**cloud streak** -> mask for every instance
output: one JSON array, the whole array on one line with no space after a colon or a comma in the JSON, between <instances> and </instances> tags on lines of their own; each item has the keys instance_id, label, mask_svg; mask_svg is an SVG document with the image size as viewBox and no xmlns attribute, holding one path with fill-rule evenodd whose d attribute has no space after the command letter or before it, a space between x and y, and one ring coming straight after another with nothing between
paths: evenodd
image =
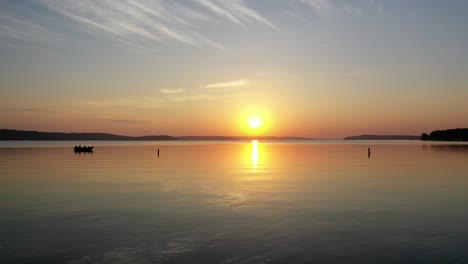
<instances>
[{"instance_id":1,"label":"cloud streak","mask_svg":"<svg viewBox=\"0 0 468 264\"><path fill-rule=\"evenodd\" d=\"M148 0L114 1L107 0L97 1L63 0L37 0L44 6L67 18L73 20L80 29L93 35L110 39L145 53L154 52L154 43L162 43L170 41L198 47L205 46L215 48L222 51L227 51L221 44L203 34L198 21L214 21L217 17L221 17L233 23L244 26L248 23L257 23L265 25L271 28L276 28L271 22L254 10L248 7L243 1L237 0L228 1L208 0L177 1L152 1Z\"/></svg>"},{"instance_id":2,"label":"cloud streak","mask_svg":"<svg viewBox=\"0 0 468 264\"><path fill-rule=\"evenodd\" d=\"M177 94L184 93L185 91L185 89L160 89L160 92L166 94Z\"/></svg>"},{"instance_id":3,"label":"cloud streak","mask_svg":"<svg viewBox=\"0 0 468 264\"><path fill-rule=\"evenodd\" d=\"M58 39L60 39L58 34L41 25L17 18L10 15L0 14L0 40L7 41L11 40L15 41L19 41L32 44L41 44L41 45L58 47L59 43Z\"/></svg>"},{"instance_id":4,"label":"cloud streak","mask_svg":"<svg viewBox=\"0 0 468 264\"><path fill-rule=\"evenodd\" d=\"M41 11L34 11L36 15L26 17L16 16L6 8L0 9L0 40L6 45L8 40L20 41L57 47L62 45L66 38L60 30L69 27L85 32L96 37L112 41L120 44L144 54L155 54L161 45L175 43L201 48L206 47L226 52L227 48L214 37L213 30L207 30L207 25L219 28L223 28L229 23L248 29L250 26L257 25L276 30L277 27L273 21L262 13L261 7L252 5L250 1L242 0L140 0L122 1L102 0L98 1L84 0L35 0L38 4L55 13L64 19L64 26L49 27L45 22L51 22L50 18L42 17ZM293 0L286 3L280 1L271 6L275 8L282 8L289 12L307 7L315 14L323 18L328 18L337 14L363 15L365 6L376 6L375 1L371 0L357 0L352 2L345 0ZM6 7L15 5L7 2Z\"/></svg>"},{"instance_id":5,"label":"cloud streak","mask_svg":"<svg viewBox=\"0 0 468 264\"><path fill-rule=\"evenodd\" d=\"M313 10L318 16L322 17L327 18L330 16L334 9L333 5L332 5L330 0L300 0L302 3L313 9Z\"/></svg>"},{"instance_id":6,"label":"cloud streak","mask_svg":"<svg viewBox=\"0 0 468 264\"><path fill-rule=\"evenodd\" d=\"M85 101L80 104L90 107L98 107L103 108L107 107L116 108L143 108L143 109L167 107L175 106L177 103L198 101L215 100L225 99L244 96L248 95L244 93L228 94L197 93L197 94L188 95L186 94L170 94L165 97L150 97L146 96L142 97L122 98L118 98L102 100L97 100Z\"/></svg>"},{"instance_id":7,"label":"cloud streak","mask_svg":"<svg viewBox=\"0 0 468 264\"><path fill-rule=\"evenodd\" d=\"M240 80L235 80L231 81L223 82L208 84L201 87L209 89L226 88L232 88L237 87L244 86L250 83L251 82L247 79L238 79Z\"/></svg>"},{"instance_id":8,"label":"cloud streak","mask_svg":"<svg viewBox=\"0 0 468 264\"><path fill-rule=\"evenodd\" d=\"M24 112L28 112L45 113L52 113L56 111L54 111L49 109L43 108L36 108L18 107L0 107L0 110L7 111Z\"/></svg>"},{"instance_id":9,"label":"cloud streak","mask_svg":"<svg viewBox=\"0 0 468 264\"><path fill-rule=\"evenodd\" d=\"M356 16L363 16L363 7L367 6L368 7L372 6L376 6L375 0L358 0L354 1L342 0L299 0L302 4L312 9L313 12L318 16L322 18L330 18L335 15L342 14L346 14Z\"/></svg>"},{"instance_id":10,"label":"cloud streak","mask_svg":"<svg viewBox=\"0 0 468 264\"><path fill-rule=\"evenodd\" d=\"M223 0L196 0L197 3L211 11L212 13L224 18L232 22L237 24L244 25L247 23L258 22L270 27L270 28L275 29L276 27L267 19L254 10L246 6L244 2L240 0L231 0L227 1Z\"/></svg>"}]
</instances>

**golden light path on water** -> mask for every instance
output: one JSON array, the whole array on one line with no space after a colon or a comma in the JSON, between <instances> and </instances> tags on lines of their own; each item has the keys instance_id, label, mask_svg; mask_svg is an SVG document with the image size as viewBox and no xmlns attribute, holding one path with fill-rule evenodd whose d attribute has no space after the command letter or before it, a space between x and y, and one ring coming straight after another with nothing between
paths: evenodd
<instances>
[{"instance_id":1,"label":"golden light path on water","mask_svg":"<svg viewBox=\"0 0 468 264\"><path fill-rule=\"evenodd\" d=\"M251 149L252 163L253 171L256 172L258 167L259 154L258 149L258 140L252 140L252 151Z\"/></svg>"},{"instance_id":2,"label":"golden light path on water","mask_svg":"<svg viewBox=\"0 0 468 264\"><path fill-rule=\"evenodd\" d=\"M245 150L245 166L246 170L242 173L242 177L241 177L243 181L262 181L266 180L271 179L271 175L267 171L271 164L268 163L270 154L268 148L257 140L252 140L249 144L245 145L248 147Z\"/></svg>"}]
</instances>

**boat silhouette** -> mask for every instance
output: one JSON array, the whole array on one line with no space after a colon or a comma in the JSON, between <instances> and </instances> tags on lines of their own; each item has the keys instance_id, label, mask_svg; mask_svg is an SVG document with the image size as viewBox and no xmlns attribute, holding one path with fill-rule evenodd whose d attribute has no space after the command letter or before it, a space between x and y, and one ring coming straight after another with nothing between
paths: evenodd
<instances>
[{"instance_id":1,"label":"boat silhouette","mask_svg":"<svg viewBox=\"0 0 468 264\"><path fill-rule=\"evenodd\" d=\"M81 146L76 146L74 147L74 151L75 153L88 152L93 152L94 146L83 146L79 145Z\"/></svg>"}]
</instances>

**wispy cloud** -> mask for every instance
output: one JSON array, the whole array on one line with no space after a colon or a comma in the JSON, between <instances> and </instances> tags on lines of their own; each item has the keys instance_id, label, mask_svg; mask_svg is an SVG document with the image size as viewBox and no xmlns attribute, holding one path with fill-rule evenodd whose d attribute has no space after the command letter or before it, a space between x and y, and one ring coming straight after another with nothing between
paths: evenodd
<instances>
[{"instance_id":1,"label":"wispy cloud","mask_svg":"<svg viewBox=\"0 0 468 264\"><path fill-rule=\"evenodd\" d=\"M201 87L206 88L210 88L208 89L217 88L230 88L243 86L248 84L251 82L247 79L238 79L240 80L235 80L231 81L223 82L208 84Z\"/></svg>"},{"instance_id":2,"label":"wispy cloud","mask_svg":"<svg viewBox=\"0 0 468 264\"><path fill-rule=\"evenodd\" d=\"M113 109L118 108L154 108L169 107L174 106L178 103L195 101L216 100L238 97L246 96L246 93L224 94L200 93L190 95L188 94L170 94L164 97L150 97L146 96L142 97L122 98L115 98L111 99L97 100L85 101L80 104L93 107L112 107Z\"/></svg>"},{"instance_id":3,"label":"wispy cloud","mask_svg":"<svg viewBox=\"0 0 468 264\"><path fill-rule=\"evenodd\" d=\"M223 8L216 3L212 1L208 0L197 0L197 2L207 8L214 13L231 21L232 22L239 24L241 24L241 21L227 10Z\"/></svg>"},{"instance_id":4,"label":"wispy cloud","mask_svg":"<svg viewBox=\"0 0 468 264\"><path fill-rule=\"evenodd\" d=\"M5 41L21 41L26 43L35 44L40 44L48 46L59 46L59 41L58 34L52 31L47 28L36 23L17 18L10 15L0 14L0 40Z\"/></svg>"},{"instance_id":5,"label":"wispy cloud","mask_svg":"<svg viewBox=\"0 0 468 264\"><path fill-rule=\"evenodd\" d=\"M46 112L51 113L56 111L54 111L49 109L41 108L37 108L19 107L0 107L0 110L7 111L24 112L33 112L44 113Z\"/></svg>"},{"instance_id":6,"label":"wispy cloud","mask_svg":"<svg viewBox=\"0 0 468 264\"><path fill-rule=\"evenodd\" d=\"M184 93L185 91L185 89L180 89L180 88L178 89L160 89L160 92L166 94L177 94Z\"/></svg>"},{"instance_id":7,"label":"wispy cloud","mask_svg":"<svg viewBox=\"0 0 468 264\"><path fill-rule=\"evenodd\" d=\"M256 11L250 8L241 0L231 0L227 1L223 0L196 0L196 2L205 7L215 14L221 17L225 18L234 23L243 25L246 23L259 22L272 28L275 29L275 26L267 19L261 15Z\"/></svg>"},{"instance_id":8,"label":"wispy cloud","mask_svg":"<svg viewBox=\"0 0 468 264\"><path fill-rule=\"evenodd\" d=\"M238 97L242 97L248 95L244 93L227 94L223 94L201 93L197 93L199 94L189 95L172 95L167 98L168 102L171 103L187 102L194 101L202 101L215 100L219 100Z\"/></svg>"},{"instance_id":9,"label":"wispy cloud","mask_svg":"<svg viewBox=\"0 0 468 264\"><path fill-rule=\"evenodd\" d=\"M168 40L172 40L191 45L196 45L196 41L191 37L189 33L174 26L179 20L177 15L166 11L164 6L159 2L149 1L86 1L64 0L39 0L43 5L60 14L77 22L81 29L94 35L101 36L105 36L131 47L147 52L152 50L151 44ZM168 15L173 17L172 21L167 20Z\"/></svg>"},{"instance_id":10,"label":"wispy cloud","mask_svg":"<svg viewBox=\"0 0 468 264\"><path fill-rule=\"evenodd\" d=\"M274 28L272 23L256 11L250 8L241 0L224 1L212 0L172 1L155 1L143 0L121 1L91 1L69 0L37 0L44 6L74 21L79 28L93 35L107 38L121 43L144 53L150 53L154 51L154 44L170 41L178 42L197 47L206 46L226 51L225 47L202 33L203 29L197 22L201 21L209 21L221 16L231 22L241 25L248 23L259 23Z\"/></svg>"},{"instance_id":11,"label":"wispy cloud","mask_svg":"<svg viewBox=\"0 0 468 264\"><path fill-rule=\"evenodd\" d=\"M313 9L314 12L318 15L322 17L329 17L333 11L334 10L334 6L332 4L330 0L300 0L302 3L308 6Z\"/></svg>"},{"instance_id":12,"label":"wispy cloud","mask_svg":"<svg viewBox=\"0 0 468 264\"><path fill-rule=\"evenodd\" d=\"M342 0L298 0L303 4L307 6L312 9L315 14L323 18L329 18L334 15L341 14L345 14L357 16L363 16L363 8L366 7L372 6L376 7L377 5L376 1L372 0L358 0L354 1Z\"/></svg>"},{"instance_id":13,"label":"wispy cloud","mask_svg":"<svg viewBox=\"0 0 468 264\"><path fill-rule=\"evenodd\" d=\"M96 100L84 101L82 104L90 106L101 107L128 107L149 108L162 107L167 106L167 101L162 98L148 97L130 97L128 98L117 98L100 100Z\"/></svg>"},{"instance_id":14,"label":"wispy cloud","mask_svg":"<svg viewBox=\"0 0 468 264\"><path fill-rule=\"evenodd\" d=\"M271 17L265 15L260 5L253 5L251 1L243 0L140 0L122 1L102 0L98 1L84 0L35 0L38 4L58 14L66 22L62 25L51 27L51 22L41 11L35 10L34 16L14 16L15 12L9 12L6 8L0 9L0 39L3 45L10 45L7 40L19 40L28 43L38 43L46 45L61 46L66 39L66 28L71 27L75 30L80 30L94 36L118 43L144 54L154 54L160 46L173 42L195 47L207 47L226 52L227 48L213 34L213 30L207 30L207 25L224 27L228 22L248 29L251 25L258 25L273 29L277 28ZM271 8L276 10L280 8L294 16L306 6L314 13L320 17L327 18L339 13L357 15L363 15L364 6L377 6L376 1L372 0L293 0L291 1L277 1ZM14 6L13 1L7 2L5 6Z\"/></svg>"}]
</instances>

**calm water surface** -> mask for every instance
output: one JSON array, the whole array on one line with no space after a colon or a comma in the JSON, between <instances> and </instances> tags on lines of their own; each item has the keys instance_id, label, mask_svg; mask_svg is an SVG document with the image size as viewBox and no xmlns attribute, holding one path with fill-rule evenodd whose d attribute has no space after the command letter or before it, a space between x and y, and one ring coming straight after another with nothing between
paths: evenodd
<instances>
[{"instance_id":1,"label":"calm water surface","mask_svg":"<svg viewBox=\"0 0 468 264\"><path fill-rule=\"evenodd\" d=\"M137 143L95 142L95 154L73 154L73 142L0 142L0 263L307 263L468 263L468 145L412 142L329 142L143 142ZM372 157L367 156L367 147L372 147ZM158 147L161 153L160 158L155 154Z\"/></svg>"}]
</instances>

